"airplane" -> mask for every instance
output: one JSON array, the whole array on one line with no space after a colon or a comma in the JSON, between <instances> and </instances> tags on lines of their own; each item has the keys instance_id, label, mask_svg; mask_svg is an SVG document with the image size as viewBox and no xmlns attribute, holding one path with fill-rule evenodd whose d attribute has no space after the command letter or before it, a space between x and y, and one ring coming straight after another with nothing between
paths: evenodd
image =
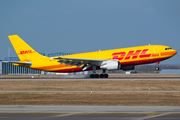
<instances>
[{"instance_id":1,"label":"airplane","mask_svg":"<svg viewBox=\"0 0 180 120\"><path fill-rule=\"evenodd\" d=\"M13 65L25 67L43 71L68 73L73 72L77 72L89 70L93 70L93 72L90 76L90 78L108 78L108 74L106 74L106 70L120 70L120 69L125 71L130 70L134 70L135 65L154 63L156 63L156 67L155 70L159 71L159 65L158 67L159 62L170 58L177 54L177 51L168 46L160 45L149 45L133 47L115 49L99 51L83 53L67 55L50 57L44 56L38 53L25 42L17 35L8 35L9 38L20 60L14 63L13 64ZM96 74L96 69L102 69L102 74Z\"/></svg>"}]
</instances>

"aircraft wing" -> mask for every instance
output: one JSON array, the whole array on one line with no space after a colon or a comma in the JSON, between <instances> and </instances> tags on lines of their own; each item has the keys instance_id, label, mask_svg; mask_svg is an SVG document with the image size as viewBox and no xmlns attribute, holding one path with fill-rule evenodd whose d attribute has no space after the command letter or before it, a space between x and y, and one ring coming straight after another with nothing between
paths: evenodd
<instances>
[{"instance_id":1,"label":"aircraft wing","mask_svg":"<svg viewBox=\"0 0 180 120\"><path fill-rule=\"evenodd\" d=\"M63 63L67 65L65 66L70 65L72 66L75 65L78 67L82 66L82 69L85 70L92 66L100 66L104 60L105 61L107 60L95 59L87 59L75 58L71 58L57 57L58 58L54 58L52 59L57 59L60 61L57 61L61 63L59 64L63 64Z\"/></svg>"}]
</instances>

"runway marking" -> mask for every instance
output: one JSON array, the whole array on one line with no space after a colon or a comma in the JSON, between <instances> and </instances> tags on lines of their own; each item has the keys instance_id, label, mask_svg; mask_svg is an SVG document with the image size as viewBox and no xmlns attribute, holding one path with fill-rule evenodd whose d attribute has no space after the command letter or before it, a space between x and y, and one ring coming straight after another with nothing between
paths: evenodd
<instances>
[{"instance_id":1,"label":"runway marking","mask_svg":"<svg viewBox=\"0 0 180 120\"><path fill-rule=\"evenodd\" d=\"M48 111L50 112L46 111L0 111L0 113L59 113L74 114L88 113L92 114L90 113L95 114L144 114L148 115L149 113L149 116L152 116L156 114L157 115L156 113L152 112L58 112ZM180 112L159 112L157 113L168 114L180 114ZM150 115L151 114L153 115Z\"/></svg>"},{"instance_id":2,"label":"runway marking","mask_svg":"<svg viewBox=\"0 0 180 120\"><path fill-rule=\"evenodd\" d=\"M81 114L79 113L66 113L68 114L58 115L52 117L57 117L55 118L60 117L64 117L73 115L77 114Z\"/></svg>"},{"instance_id":3,"label":"runway marking","mask_svg":"<svg viewBox=\"0 0 180 120\"><path fill-rule=\"evenodd\" d=\"M162 112L154 112L156 113L146 114L146 116L150 116L160 114L162 114Z\"/></svg>"},{"instance_id":4,"label":"runway marking","mask_svg":"<svg viewBox=\"0 0 180 120\"><path fill-rule=\"evenodd\" d=\"M139 119L137 120L143 120L153 118L166 115L169 113L161 113L163 114L159 114L148 116L142 117Z\"/></svg>"},{"instance_id":5,"label":"runway marking","mask_svg":"<svg viewBox=\"0 0 180 120\"><path fill-rule=\"evenodd\" d=\"M96 113L101 114L99 113L105 114L103 113L107 114L105 113L109 114L108 113L110 114L115 113L130 114L144 114L153 113L151 112L46 112L32 111L0 111L0 113L70 113L68 114L77 113L77 114L84 113ZM180 112L179 113L180 115Z\"/></svg>"}]
</instances>

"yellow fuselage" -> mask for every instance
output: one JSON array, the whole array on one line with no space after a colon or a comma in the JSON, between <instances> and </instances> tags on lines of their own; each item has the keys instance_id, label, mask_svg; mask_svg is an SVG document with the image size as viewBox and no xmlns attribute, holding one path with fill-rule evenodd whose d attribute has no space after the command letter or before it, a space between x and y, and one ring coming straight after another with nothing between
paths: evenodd
<instances>
[{"instance_id":1,"label":"yellow fuselage","mask_svg":"<svg viewBox=\"0 0 180 120\"><path fill-rule=\"evenodd\" d=\"M67 58L72 58L91 59L98 59L107 60L118 59L120 62L121 66L129 66L142 64L146 64L158 62L162 61L169 58L173 56L177 53L177 51L170 48L171 47L160 45L149 45L145 46L141 46L125 48L108 50L91 52L85 53L76 54L68 55L63 56L63 57ZM82 68L80 67L72 66L64 64L59 65L61 64L58 61L58 60L50 58L51 57L42 56L44 57L40 57L37 59L31 59L32 65L30 68L46 71L59 72L73 72L82 71ZM62 57L62 56L55 56L58 57Z\"/></svg>"},{"instance_id":2,"label":"yellow fuselage","mask_svg":"<svg viewBox=\"0 0 180 120\"><path fill-rule=\"evenodd\" d=\"M13 65L16 65L26 67L39 70L55 72L75 72L84 70L82 69L83 63L81 66L77 67L79 65L72 65L74 64L67 65L66 63L60 64L63 62L55 58L59 57L60 58L61 57L72 60L77 59L82 62L83 60L96 61L118 60L120 63L121 67L126 66L132 66L142 64L147 64L156 62L159 63L159 62L167 59L173 56L177 53L177 51L170 48L170 47L162 45L150 45L133 47L116 49L100 51L76 54L61 56L49 57L41 55L32 48L24 41L17 35L10 35L9 38L20 60ZM97 68L100 68L100 66L96 65ZM93 68L89 68L87 70L91 69ZM70 61L68 62L72 62L74 61Z\"/></svg>"}]
</instances>

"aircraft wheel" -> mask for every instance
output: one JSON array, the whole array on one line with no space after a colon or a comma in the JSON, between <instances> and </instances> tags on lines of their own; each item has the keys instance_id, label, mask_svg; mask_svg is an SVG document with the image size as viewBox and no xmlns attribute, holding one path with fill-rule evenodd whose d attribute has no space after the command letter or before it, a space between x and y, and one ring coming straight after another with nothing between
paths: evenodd
<instances>
[{"instance_id":1,"label":"aircraft wheel","mask_svg":"<svg viewBox=\"0 0 180 120\"><path fill-rule=\"evenodd\" d=\"M100 74L100 78L103 78L105 76L102 74Z\"/></svg>"},{"instance_id":2,"label":"aircraft wheel","mask_svg":"<svg viewBox=\"0 0 180 120\"><path fill-rule=\"evenodd\" d=\"M94 78L94 74L90 74L90 78Z\"/></svg>"},{"instance_id":3,"label":"aircraft wheel","mask_svg":"<svg viewBox=\"0 0 180 120\"><path fill-rule=\"evenodd\" d=\"M156 67L155 70L158 71L159 71L159 67Z\"/></svg>"},{"instance_id":4,"label":"aircraft wheel","mask_svg":"<svg viewBox=\"0 0 180 120\"><path fill-rule=\"evenodd\" d=\"M104 78L108 78L108 74L106 74L105 73Z\"/></svg>"},{"instance_id":5,"label":"aircraft wheel","mask_svg":"<svg viewBox=\"0 0 180 120\"><path fill-rule=\"evenodd\" d=\"M99 78L99 75L97 74L96 73L95 78Z\"/></svg>"}]
</instances>

